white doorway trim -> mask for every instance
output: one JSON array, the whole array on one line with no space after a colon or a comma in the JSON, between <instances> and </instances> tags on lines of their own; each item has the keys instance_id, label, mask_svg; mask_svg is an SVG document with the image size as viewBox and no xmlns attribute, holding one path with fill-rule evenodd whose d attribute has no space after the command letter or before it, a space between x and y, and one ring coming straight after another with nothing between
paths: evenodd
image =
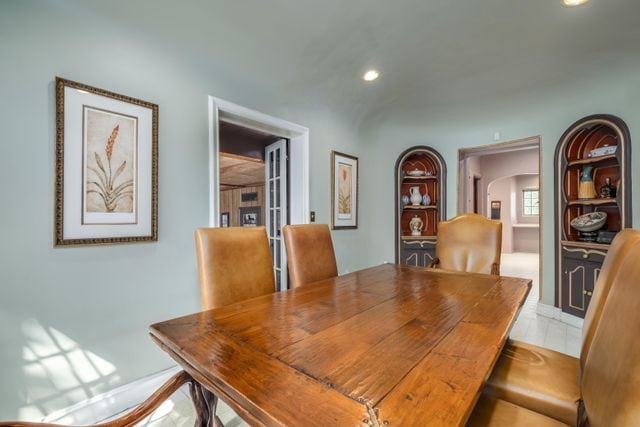
<instances>
[{"instance_id":1,"label":"white doorway trim","mask_svg":"<svg viewBox=\"0 0 640 427\"><path fill-rule=\"evenodd\" d=\"M524 150L534 148L538 148L538 174L540 178L539 183L539 228L538 239L539 251L538 292L539 304L542 297L543 269L543 227L544 223L543 206L543 186L541 177L543 176L543 156L542 137L538 135L511 141L502 142L486 145L474 147L464 148L458 150L458 164L457 187L458 191L457 210L458 215L466 211L468 196L468 181L467 176L468 173L465 160L472 156L497 154L512 151ZM487 206L489 200L483 200L484 206ZM488 217L490 212L484 213Z\"/></svg>"},{"instance_id":2,"label":"white doorway trim","mask_svg":"<svg viewBox=\"0 0 640 427\"><path fill-rule=\"evenodd\" d=\"M303 126L250 109L213 96L209 96L209 227L219 227L220 209L219 182L219 122L222 121L257 130L270 133L277 136L289 139L289 179L290 203L289 208L290 224L309 223L309 129Z\"/></svg>"}]
</instances>

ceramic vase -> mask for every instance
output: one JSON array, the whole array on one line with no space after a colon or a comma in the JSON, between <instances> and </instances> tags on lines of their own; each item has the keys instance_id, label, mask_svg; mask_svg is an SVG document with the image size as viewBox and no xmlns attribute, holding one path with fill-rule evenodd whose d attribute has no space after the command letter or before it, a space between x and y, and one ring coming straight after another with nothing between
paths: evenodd
<instances>
[{"instance_id":1,"label":"ceramic vase","mask_svg":"<svg viewBox=\"0 0 640 427\"><path fill-rule=\"evenodd\" d=\"M410 200L413 206L418 206L421 204L422 200L422 196L420 192L420 188L417 186L415 186L410 188L410 192L411 196L410 195Z\"/></svg>"},{"instance_id":2,"label":"ceramic vase","mask_svg":"<svg viewBox=\"0 0 640 427\"><path fill-rule=\"evenodd\" d=\"M426 192L423 196L422 199L422 204L426 206L429 206L431 203L431 198L429 195L427 189Z\"/></svg>"},{"instance_id":3,"label":"ceramic vase","mask_svg":"<svg viewBox=\"0 0 640 427\"><path fill-rule=\"evenodd\" d=\"M401 202L403 207L407 206L410 202L410 199L408 195L403 195L401 198Z\"/></svg>"},{"instance_id":4,"label":"ceramic vase","mask_svg":"<svg viewBox=\"0 0 640 427\"><path fill-rule=\"evenodd\" d=\"M409 226L411 233L412 236L419 236L421 235L424 224L420 217L416 215L409 221Z\"/></svg>"},{"instance_id":5,"label":"ceramic vase","mask_svg":"<svg viewBox=\"0 0 640 427\"><path fill-rule=\"evenodd\" d=\"M591 166L587 166L583 168L582 173L580 179L578 191L578 199L593 199L597 196L594 183L591 174L593 168Z\"/></svg>"}]
</instances>

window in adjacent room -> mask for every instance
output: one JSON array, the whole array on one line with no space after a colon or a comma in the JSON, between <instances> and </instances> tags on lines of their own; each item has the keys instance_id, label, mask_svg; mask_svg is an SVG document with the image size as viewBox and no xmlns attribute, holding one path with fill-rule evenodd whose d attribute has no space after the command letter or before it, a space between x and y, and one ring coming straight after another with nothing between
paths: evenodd
<instances>
[{"instance_id":1,"label":"window in adjacent room","mask_svg":"<svg viewBox=\"0 0 640 427\"><path fill-rule=\"evenodd\" d=\"M539 216L539 189L528 189L523 191L523 216Z\"/></svg>"}]
</instances>

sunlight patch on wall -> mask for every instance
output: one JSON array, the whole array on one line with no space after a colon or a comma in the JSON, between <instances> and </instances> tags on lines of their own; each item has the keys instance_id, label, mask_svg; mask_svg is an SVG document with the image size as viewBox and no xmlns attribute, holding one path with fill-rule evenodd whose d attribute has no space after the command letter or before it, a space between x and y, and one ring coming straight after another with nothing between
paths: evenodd
<instances>
[{"instance_id":1,"label":"sunlight patch on wall","mask_svg":"<svg viewBox=\"0 0 640 427\"><path fill-rule=\"evenodd\" d=\"M52 412L111 389L120 379L113 364L88 350L84 349L75 341L63 333L53 328L44 326L34 319L28 319L22 323L21 327L25 342L22 350L24 382L21 396L26 405L19 409L19 417L23 420L39 420Z\"/></svg>"}]
</instances>

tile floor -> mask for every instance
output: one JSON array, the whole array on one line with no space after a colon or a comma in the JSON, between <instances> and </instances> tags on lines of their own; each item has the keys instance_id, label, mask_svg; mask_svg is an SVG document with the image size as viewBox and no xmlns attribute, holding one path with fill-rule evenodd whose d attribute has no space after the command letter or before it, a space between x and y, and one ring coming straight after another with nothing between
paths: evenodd
<instances>
[{"instance_id":1,"label":"tile floor","mask_svg":"<svg viewBox=\"0 0 640 427\"><path fill-rule=\"evenodd\" d=\"M501 275L528 278L533 279L533 286L518 319L512 329L510 336L511 338L541 346L577 357L580 351L581 341L581 329L568 325L557 320L542 316L536 313L536 305L539 297L538 260L538 254L522 253L514 253L510 254L502 254L501 261Z\"/></svg>"},{"instance_id":2,"label":"tile floor","mask_svg":"<svg viewBox=\"0 0 640 427\"><path fill-rule=\"evenodd\" d=\"M501 275L529 278L533 280L533 287L511 332L512 338L542 346L578 357L580 349L581 330L556 320L541 316L536 313L536 306L538 299L538 255L525 253L502 254ZM193 408L188 392L188 388L183 387L159 408L139 424L142 427L185 427L194 425L195 417ZM244 422L224 402L220 402L217 413L226 427L249 426Z\"/></svg>"}]
</instances>

